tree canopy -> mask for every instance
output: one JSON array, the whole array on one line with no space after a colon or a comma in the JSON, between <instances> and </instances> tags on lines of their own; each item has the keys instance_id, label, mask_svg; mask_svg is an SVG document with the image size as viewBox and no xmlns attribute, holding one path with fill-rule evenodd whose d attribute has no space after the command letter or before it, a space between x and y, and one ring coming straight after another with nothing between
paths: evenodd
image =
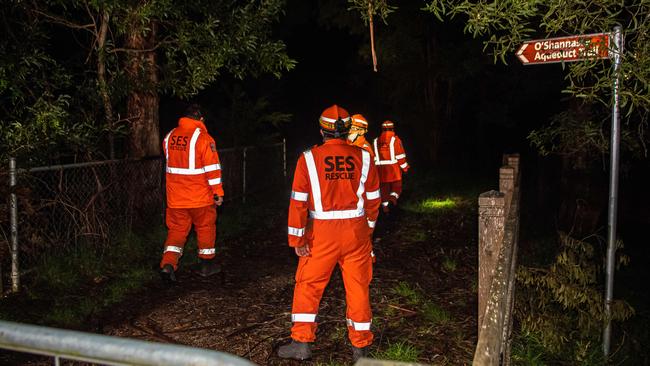
<instances>
[{"instance_id":1,"label":"tree canopy","mask_svg":"<svg viewBox=\"0 0 650 366\"><path fill-rule=\"evenodd\" d=\"M129 132L129 138L134 139L138 129L146 131L130 146L151 145L133 156L155 154L158 148L157 112L160 94L189 99L214 82L224 73L241 78L269 73L279 77L281 73L294 67L295 63L287 54L284 43L273 38L272 27L283 12L284 0L232 2L228 1L112 0L52 0L32 3L14 0L2 7L0 21L8 36L0 39L0 95L10 102L3 104L0 114L2 133L2 156L15 155L43 160L51 159L55 150L60 154L77 154L71 142L79 142L85 150L106 151L106 136Z\"/></svg>"}]
</instances>

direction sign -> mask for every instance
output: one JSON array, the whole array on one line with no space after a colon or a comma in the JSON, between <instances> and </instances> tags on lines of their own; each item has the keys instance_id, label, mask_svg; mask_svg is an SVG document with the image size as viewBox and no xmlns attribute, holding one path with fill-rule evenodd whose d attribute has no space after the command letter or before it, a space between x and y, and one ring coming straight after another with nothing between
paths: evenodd
<instances>
[{"instance_id":1,"label":"direction sign","mask_svg":"<svg viewBox=\"0 0 650 366\"><path fill-rule=\"evenodd\" d=\"M524 65L554 63L610 58L610 33L599 33L597 34L581 35L526 41L521 45L516 54Z\"/></svg>"}]
</instances>

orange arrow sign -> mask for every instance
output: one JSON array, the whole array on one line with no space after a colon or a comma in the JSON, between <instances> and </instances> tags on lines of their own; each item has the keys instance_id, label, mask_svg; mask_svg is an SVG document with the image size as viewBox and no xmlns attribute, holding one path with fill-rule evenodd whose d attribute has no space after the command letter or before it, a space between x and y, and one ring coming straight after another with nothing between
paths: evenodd
<instances>
[{"instance_id":1,"label":"orange arrow sign","mask_svg":"<svg viewBox=\"0 0 650 366\"><path fill-rule=\"evenodd\" d=\"M599 34L580 35L527 41L523 43L517 51L516 55L524 65L579 61L584 60L602 59L610 57L610 33L597 33Z\"/></svg>"}]
</instances>

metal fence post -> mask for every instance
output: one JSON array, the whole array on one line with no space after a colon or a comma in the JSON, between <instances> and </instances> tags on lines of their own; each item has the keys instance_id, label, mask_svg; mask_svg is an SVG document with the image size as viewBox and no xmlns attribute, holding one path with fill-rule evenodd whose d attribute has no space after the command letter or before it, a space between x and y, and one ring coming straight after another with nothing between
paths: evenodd
<instances>
[{"instance_id":1,"label":"metal fence post","mask_svg":"<svg viewBox=\"0 0 650 366\"><path fill-rule=\"evenodd\" d=\"M247 147L244 147L243 150L242 174L242 202L245 203L246 201L246 159Z\"/></svg>"},{"instance_id":2,"label":"metal fence post","mask_svg":"<svg viewBox=\"0 0 650 366\"><path fill-rule=\"evenodd\" d=\"M16 160L12 157L9 161L10 187L10 215L11 255L11 270L12 292L18 292L20 286L18 254L17 214L18 216L17 207L17 197L15 192L15 188L17 184L17 177Z\"/></svg>"},{"instance_id":3,"label":"metal fence post","mask_svg":"<svg viewBox=\"0 0 650 366\"><path fill-rule=\"evenodd\" d=\"M286 184L287 170L287 162L286 143L286 138L283 138L282 147L283 145L283 173L285 178L285 182Z\"/></svg>"},{"instance_id":4,"label":"metal fence post","mask_svg":"<svg viewBox=\"0 0 650 366\"><path fill-rule=\"evenodd\" d=\"M490 191L480 194L479 199L479 271L478 294L478 329L480 333L482 323L490 291L494 271L503 240L505 228L505 198L503 193L496 191Z\"/></svg>"}]
</instances>

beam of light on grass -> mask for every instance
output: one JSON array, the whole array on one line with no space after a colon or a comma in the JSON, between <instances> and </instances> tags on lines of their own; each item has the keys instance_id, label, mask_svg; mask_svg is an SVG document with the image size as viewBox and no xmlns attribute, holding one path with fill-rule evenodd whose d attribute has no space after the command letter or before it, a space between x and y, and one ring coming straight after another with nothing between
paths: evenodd
<instances>
[{"instance_id":1,"label":"beam of light on grass","mask_svg":"<svg viewBox=\"0 0 650 366\"><path fill-rule=\"evenodd\" d=\"M429 211L438 209L451 208L456 206L456 202L449 198L445 198L444 200L429 198L422 201L420 205L423 211Z\"/></svg>"}]
</instances>

